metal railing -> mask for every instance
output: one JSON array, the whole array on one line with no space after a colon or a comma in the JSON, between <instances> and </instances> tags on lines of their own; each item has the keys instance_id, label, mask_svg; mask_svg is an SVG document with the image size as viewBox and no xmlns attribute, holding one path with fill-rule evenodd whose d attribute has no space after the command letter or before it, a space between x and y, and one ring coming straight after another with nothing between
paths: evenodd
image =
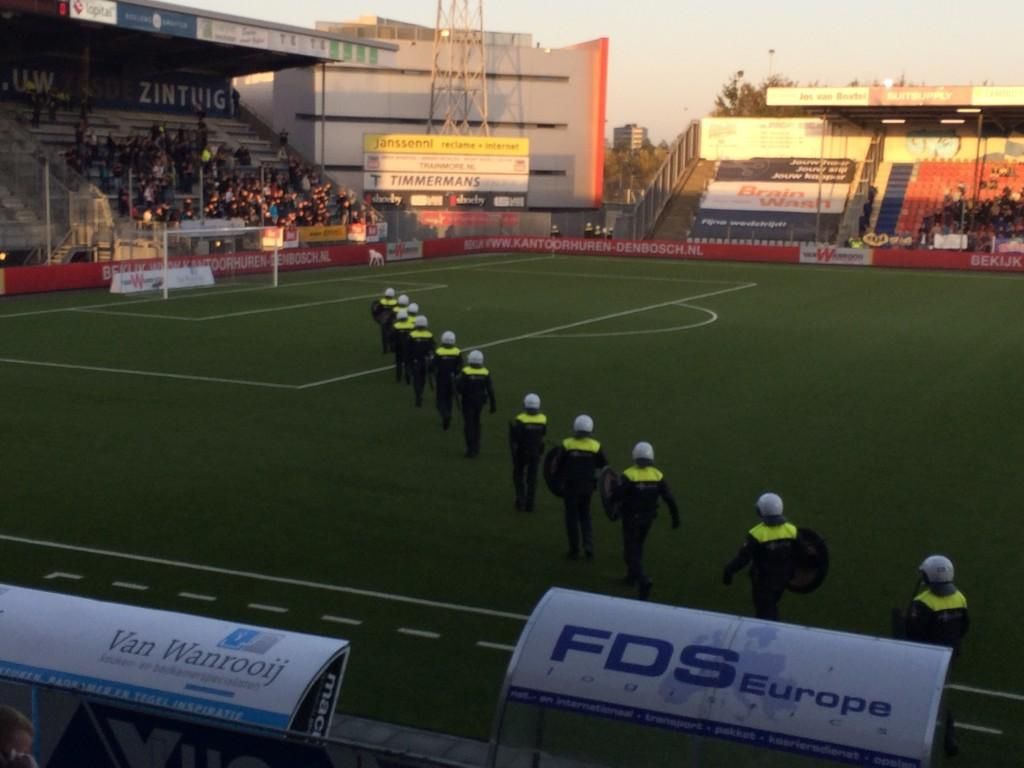
<instances>
[{"instance_id":1,"label":"metal railing","mask_svg":"<svg viewBox=\"0 0 1024 768\"><path fill-rule=\"evenodd\" d=\"M692 121L685 131L673 142L668 155L646 189L640 193L638 201L631 206L608 206L610 223L616 238L645 239L651 235L659 218L674 195L689 166L699 158L700 146L700 121Z\"/></svg>"}]
</instances>

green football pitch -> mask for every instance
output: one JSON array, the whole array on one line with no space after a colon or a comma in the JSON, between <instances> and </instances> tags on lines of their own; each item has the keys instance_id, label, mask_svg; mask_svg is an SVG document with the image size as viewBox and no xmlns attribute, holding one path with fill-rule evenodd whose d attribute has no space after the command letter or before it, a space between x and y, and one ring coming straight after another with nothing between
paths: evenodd
<instances>
[{"instance_id":1,"label":"green football pitch","mask_svg":"<svg viewBox=\"0 0 1024 768\"><path fill-rule=\"evenodd\" d=\"M1013 593L1021 568L1024 483L1024 281L1009 276L508 254L283 275L276 290L265 278L158 298L79 292L0 300L0 379L4 490L0 580L17 585L351 639L353 651L339 705L341 712L486 739L511 650L533 605L552 585L627 597L619 531L594 506L596 559L568 562L560 502L541 488L535 513L514 510L506 427L527 391L541 394L552 440L567 436L576 413L590 413L610 461L622 470L636 440L650 440L682 507L683 526L672 532L664 511L649 536L646 558L657 602L731 613L750 613L749 588L742 577L726 589L720 572L754 522L753 501L766 489L782 494L790 520L821 532L831 546L832 568L825 585L814 594L785 596L783 620L858 633L888 635L891 608L907 604L921 558L938 551L953 558L975 622L952 676L951 703L963 727L961 766L1020 766L1024 749L1024 664L1020 662L1021 608ZM444 433L431 403L417 410L410 387L397 384L369 313L370 300L388 285L411 295L438 332L453 329L463 349L483 348L496 386L499 413L484 416L483 454L465 460L459 420Z\"/></svg>"}]
</instances>

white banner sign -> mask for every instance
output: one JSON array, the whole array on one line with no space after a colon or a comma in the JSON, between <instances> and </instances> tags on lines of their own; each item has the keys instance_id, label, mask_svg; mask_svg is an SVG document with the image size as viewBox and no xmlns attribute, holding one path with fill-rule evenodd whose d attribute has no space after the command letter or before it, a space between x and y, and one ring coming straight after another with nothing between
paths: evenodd
<instances>
[{"instance_id":1,"label":"white banner sign","mask_svg":"<svg viewBox=\"0 0 1024 768\"><path fill-rule=\"evenodd\" d=\"M149 291L162 290L164 286L164 270L158 267L148 269L116 272L112 278L110 292L117 294L128 294ZM169 268L166 273L168 289L172 289L214 286L214 277L210 265L197 265L197 266Z\"/></svg>"},{"instance_id":2,"label":"white banner sign","mask_svg":"<svg viewBox=\"0 0 1024 768\"><path fill-rule=\"evenodd\" d=\"M178 613L140 608L15 587L0 587L0 612L10 631L0 632L0 677L83 692L197 715L274 728L326 734L340 687L349 645L345 640L267 629Z\"/></svg>"},{"instance_id":3,"label":"white banner sign","mask_svg":"<svg viewBox=\"0 0 1024 768\"><path fill-rule=\"evenodd\" d=\"M716 182L710 184L701 204L702 209L720 210L817 212L818 208L819 184L776 182ZM822 213L841 213L845 207L849 188L849 184L820 184L821 208Z\"/></svg>"},{"instance_id":4,"label":"white banner sign","mask_svg":"<svg viewBox=\"0 0 1024 768\"><path fill-rule=\"evenodd\" d=\"M117 23L117 3L112 0L71 0L69 7L71 18L112 25Z\"/></svg>"},{"instance_id":5,"label":"white banner sign","mask_svg":"<svg viewBox=\"0 0 1024 768\"><path fill-rule=\"evenodd\" d=\"M451 172L383 172L364 172L364 190L371 191L464 192L512 192L526 194L528 191L529 175L507 175Z\"/></svg>"},{"instance_id":6,"label":"white banner sign","mask_svg":"<svg viewBox=\"0 0 1024 768\"><path fill-rule=\"evenodd\" d=\"M853 764L915 768L928 765L936 720L951 652L948 648L842 633L552 588L539 603L524 630L510 664L504 694L507 701L651 727Z\"/></svg>"},{"instance_id":7,"label":"white banner sign","mask_svg":"<svg viewBox=\"0 0 1024 768\"><path fill-rule=\"evenodd\" d=\"M401 154L365 154L364 159L364 171L369 172L385 171L425 173L490 174L529 175L529 157L509 156L447 155Z\"/></svg>"},{"instance_id":8,"label":"white banner sign","mask_svg":"<svg viewBox=\"0 0 1024 768\"><path fill-rule=\"evenodd\" d=\"M933 239L933 248L943 250L967 250L967 234L936 234Z\"/></svg>"},{"instance_id":9,"label":"white banner sign","mask_svg":"<svg viewBox=\"0 0 1024 768\"><path fill-rule=\"evenodd\" d=\"M800 263L809 264L819 264L853 266L870 266L872 262L872 249L839 248L827 245L818 246L812 245L803 245L800 249Z\"/></svg>"},{"instance_id":10,"label":"white banner sign","mask_svg":"<svg viewBox=\"0 0 1024 768\"><path fill-rule=\"evenodd\" d=\"M406 241L408 242L387 243L387 253L386 258L388 262L421 259L423 256L422 243L418 241Z\"/></svg>"},{"instance_id":11,"label":"white banner sign","mask_svg":"<svg viewBox=\"0 0 1024 768\"><path fill-rule=\"evenodd\" d=\"M264 28L199 17L197 25L197 37L202 40L226 44L262 48L269 48L270 31Z\"/></svg>"}]
</instances>

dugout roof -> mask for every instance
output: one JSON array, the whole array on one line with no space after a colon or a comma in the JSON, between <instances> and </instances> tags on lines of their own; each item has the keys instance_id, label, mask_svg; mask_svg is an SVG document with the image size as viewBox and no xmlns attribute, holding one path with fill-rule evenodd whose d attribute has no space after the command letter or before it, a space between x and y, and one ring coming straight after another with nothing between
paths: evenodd
<instances>
[{"instance_id":1,"label":"dugout roof","mask_svg":"<svg viewBox=\"0 0 1024 768\"><path fill-rule=\"evenodd\" d=\"M212 73L228 77L328 63L358 62L362 66L390 66L397 45L340 34L291 26L147 0L134 0L130 3L115 0L0 0L0 66L45 68L62 59L66 65L88 59L88 66L95 71L123 71L146 78L181 71Z\"/></svg>"},{"instance_id":2,"label":"dugout roof","mask_svg":"<svg viewBox=\"0 0 1024 768\"><path fill-rule=\"evenodd\" d=\"M1003 135L1024 132L1024 86L853 86L840 88L809 87L769 88L767 94L767 106L797 108L808 116L826 116L831 119L841 119L865 128L879 127L884 124L897 124L901 121L914 127L964 124L967 128L981 127L981 133Z\"/></svg>"}]
</instances>

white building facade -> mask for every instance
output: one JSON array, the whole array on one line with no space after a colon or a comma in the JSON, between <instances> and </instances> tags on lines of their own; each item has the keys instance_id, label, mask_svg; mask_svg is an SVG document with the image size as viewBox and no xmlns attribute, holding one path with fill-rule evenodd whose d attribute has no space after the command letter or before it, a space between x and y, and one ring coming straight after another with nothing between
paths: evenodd
<instances>
[{"instance_id":1,"label":"white building facade","mask_svg":"<svg viewBox=\"0 0 1024 768\"><path fill-rule=\"evenodd\" d=\"M277 131L289 131L289 143L323 167L338 183L363 195L364 134L411 134L427 132L434 56L433 29L365 16L357 22L339 24L319 22L317 28L397 45L393 67L386 68L367 61L283 71L240 78L234 83L244 102ZM488 123L491 136L526 138L530 143L528 209L533 210L575 210L600 208L602 202L608 44L606 37L566 48L551 49L534 46L529 35L486 33L486 56ZM434 132L441 131L436 118Z\"/></svg>"}]
</instances>

